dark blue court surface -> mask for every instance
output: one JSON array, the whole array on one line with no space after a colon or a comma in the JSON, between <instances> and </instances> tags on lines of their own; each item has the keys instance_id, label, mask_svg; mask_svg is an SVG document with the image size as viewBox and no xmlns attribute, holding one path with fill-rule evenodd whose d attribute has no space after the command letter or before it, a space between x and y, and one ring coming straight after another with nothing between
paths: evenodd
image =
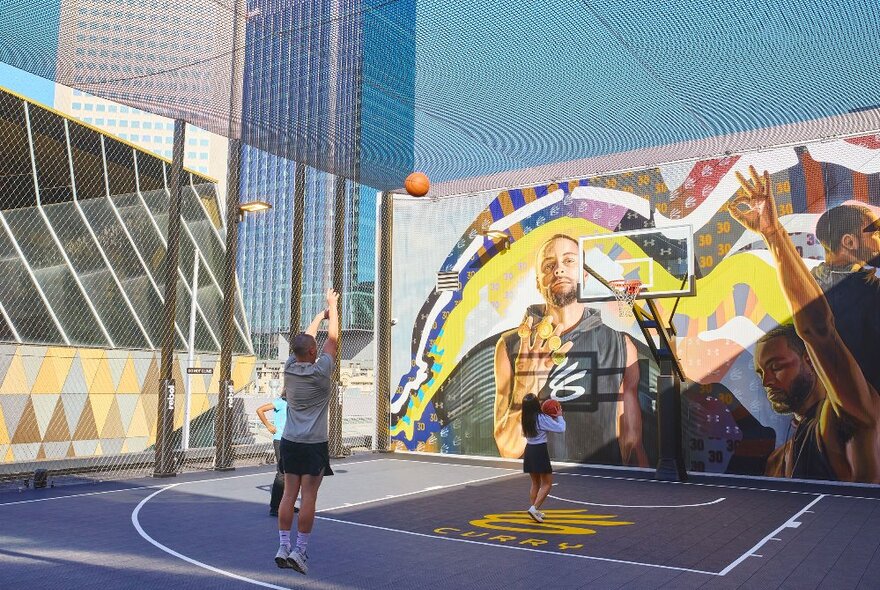
<instances>
[{"instance_id":1,"label":"dark blue court surface","mask_svg":"<svg viewBox=\"0 0 880 590\"><path fill-rule=\"evenodd\" d=\"M272 559L277 546L277 521L268 516L268 488L274 474L267 468L240 469L227 474L209 473L168 479L0 493L0 588L271 588L663 588L877 588L880 577L880 502L876 488L846 488L761 480L704 478L685 484L655 482L639 472L568 468L558 471L543 525L526 517L528 480L517 463L384 454L361 455L333 464L338 475L326 479L319 498L319 513L310 547L310 575L278 569Z\"/></svg>"}]
</instances>

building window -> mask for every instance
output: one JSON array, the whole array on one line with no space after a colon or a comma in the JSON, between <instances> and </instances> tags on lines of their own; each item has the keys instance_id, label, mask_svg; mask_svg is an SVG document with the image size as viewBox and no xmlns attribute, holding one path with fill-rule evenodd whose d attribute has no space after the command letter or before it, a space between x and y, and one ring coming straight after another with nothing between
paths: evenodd
<instances>
[{"instance_id":1,"label":"building window","mask_svg":"<svg viewBox=\"0 0 880 590\"><path fill-rule=\"evenodd\" d=\"M128 127L128 121L126 120L120 120L119 122L119 126L122 127Z\"/></svg>"},{"instance_id":2,"label":"building window","mask_svg":"<svg viewBox=\"0 0 880 590\"><path fill-rule=\"evenodd\" d=\"M100 112L104 112L106 108L105 105L101 104L98 104L96 107L96 111Z\"/></svg>"},{"instance_id":3,"label":"building window","mask_svg":"<svg viewBox=\"0 0 880 590\"><path fill-rule=\"evenodd\" d=\"M132 121L131 124L131 128L140 128L140 122L138 121Z\"/></svg>"},{"instance_id":4,"label":"building window","mask_svg":"<svg viewBox=\"0 0 880 590\"><path fill-rule=\"evenodd\" d=\"M80 110L82 106L81 103L75 102L76 103L72 103L72 108L75 110Z\"/></svg>"},{"instance_id":5,"label":"building window","mask_svg":"<svg viewBox=\"0 0 880 590\"><path fill-rule=\"evenodd\" d=\"M92 111L94 107L94 105L88 103L84 105L84 110L88 111Z\"/></svg>"}]
</instances>

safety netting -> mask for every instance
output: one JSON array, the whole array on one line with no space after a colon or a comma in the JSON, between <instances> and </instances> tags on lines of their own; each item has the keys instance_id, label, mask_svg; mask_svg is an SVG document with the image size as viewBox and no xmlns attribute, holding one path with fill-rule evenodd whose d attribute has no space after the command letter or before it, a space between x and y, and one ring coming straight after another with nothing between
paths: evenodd
<instances>
[{"instance_id":1,"label":"safety netting","mask_svg":"<svg viewBox=\"0 0 880 590\"><path fill-rule=\"evenodd\" d=\"M880 6L873 0L755 2L750 0L681 0L673 3L635 0L533 2L528 0L78 0L3 0L0 4L0 61L74 88L242 140L250 145L383 190L398 188L411 170L424 170L432 180L434 195L510 186L860 132L878 129L880 96Z\"/></svg>"}]
</instances>

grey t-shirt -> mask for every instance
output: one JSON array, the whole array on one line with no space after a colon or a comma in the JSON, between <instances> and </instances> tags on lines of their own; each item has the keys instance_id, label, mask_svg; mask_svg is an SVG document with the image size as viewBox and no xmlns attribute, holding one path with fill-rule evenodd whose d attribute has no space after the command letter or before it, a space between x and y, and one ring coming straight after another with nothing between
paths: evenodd
<instances>
[{"instance_id":1,"label":"grey t-shirt","mask_svg":"<svg viewBox=\"0 0 880 590\"><path fill-rule=\"evenodd\" d=\"M309 443L328 442L328 406L333 384L331 377L333 369L333 359L328 353L322 353L314 363L298 362L295 356L291 355L285 363L284 380L284 389L287 400L287 419L282 437L292 442Z\"/></svg>"}]
</instances>

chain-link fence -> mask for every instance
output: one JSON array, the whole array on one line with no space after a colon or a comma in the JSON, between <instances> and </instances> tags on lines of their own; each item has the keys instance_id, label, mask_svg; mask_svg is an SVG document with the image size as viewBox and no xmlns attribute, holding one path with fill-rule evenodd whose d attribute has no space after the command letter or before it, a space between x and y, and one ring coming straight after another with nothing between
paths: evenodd
<instances>
[{"instance_id":1,"label":"chain-link fence","mask_svg":"<svg viewBox=\"0 0 880 590\"><path fill-rule=\"evenodd\" d=\"M0 283L0 402L0 479L21 483L32 478L36 470L48 470L52 478L86 479L150 474L154 464L158 425L162 361L158 349L167 335L173 344L167 372L175 384L174 394L167 400L170 422L166 441L172 451L173 471L211 466L214 455L222 303L224 299L225 232L212 182L189 171L181 174L179 252L174 270L176 303L171 327L162 324L166 298L166 248L169 240L170 170L168 163L127 143L3 91L0 98L0 259L4 279ZM237 296L232 331L231 378L244 391L252 379L253 361L249 330ZM229 405L232 441L242 460L251 462L267 450L248 430L246 401L237 394Z\"/></svg>"}]
</instances>

